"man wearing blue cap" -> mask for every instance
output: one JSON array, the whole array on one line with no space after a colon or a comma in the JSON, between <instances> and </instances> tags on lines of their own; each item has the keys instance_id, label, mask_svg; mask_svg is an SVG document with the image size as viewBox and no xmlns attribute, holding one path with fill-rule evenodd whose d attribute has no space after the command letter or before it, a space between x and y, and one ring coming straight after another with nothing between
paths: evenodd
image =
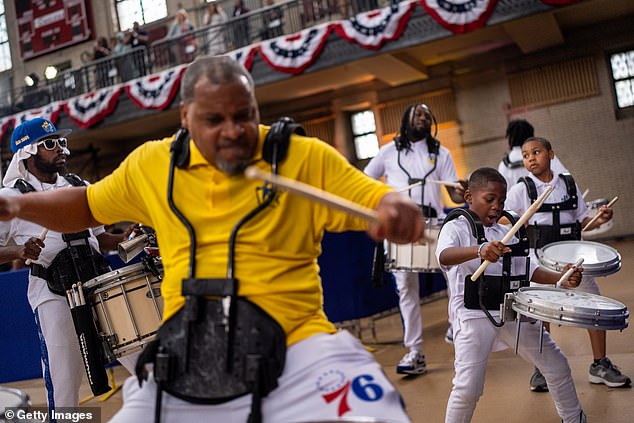
<instances>
[{"instance_id":1,"label":"man wearing blue cap","mask_svg":"<svg viewBox=\"0 0 634 423\"><path fill-rule=\"evenodd\" d=\"M17 218L9 221L0 222L0 262L7 262L16 259L31 260L27 297L34 313L41 345L42 363L49 407L77 407L79 390L84 369L76 335L65 295L54 293L51 289L58 291L63 278L74 278L75 282L78 274L83 282L110 270L102 256L98 252L100 247L106 249L116 249L117 244L123 240L123 236L108 234L101 225L78 234L63 234L51 231L40 239L44 228L28 221ZM72 131L68 129L58 130L48 119L36 118L21 124L14 129L11 141L11 148L14 154L3 180L4 188L0 189L0 196L18 196L31 191L49 191L73 185L86 185L84 181L76 175L66 174L65 169L69 152L66 136ZM70 254L78 255L78 270L69 268L68 258ZM7 247L10 240L15 244Z\"/></svg>"}]
</instances>

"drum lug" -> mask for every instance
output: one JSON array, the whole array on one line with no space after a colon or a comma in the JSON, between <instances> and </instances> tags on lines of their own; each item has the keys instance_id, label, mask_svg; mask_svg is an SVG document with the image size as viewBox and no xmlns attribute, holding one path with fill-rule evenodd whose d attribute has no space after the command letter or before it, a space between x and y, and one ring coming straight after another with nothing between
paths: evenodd
<instances>
[{"instance_id":1,"label":"drum lug","mask_svg":"<svg viewBox=\"0 0 634 423\"><path fill-rule=\"evenodd\" d=\"M516 319L516 312L512 309L512 305L514 302L514 293L506 293L504 297L504 301L501 305L500 313L502 322L510 322Z\"/></svg>"}]
</instances>

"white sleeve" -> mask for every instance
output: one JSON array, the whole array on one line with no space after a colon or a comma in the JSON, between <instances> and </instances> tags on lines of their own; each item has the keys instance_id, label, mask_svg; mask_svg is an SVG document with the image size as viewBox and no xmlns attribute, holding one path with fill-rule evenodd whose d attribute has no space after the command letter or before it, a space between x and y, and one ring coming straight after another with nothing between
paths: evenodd
<instances>
[{"instance_id":1,"label":"white sleeve","mask_svg":"<svg viewBox=\"0 0 634 423\"><path fill-rule=\"evenodd\" d=\"M455 165L449 150L445 148L442 148L440 154L442 156L442 160L440 160L440 167L438 176L440 180L447 181L457 181L458 179L456 170Z\"/></svg>"},{"instance_id":2,"label":"white sleeve","mask_svg":"<svg viewBox=\"0 0 634 423\"><path fill-rule=\"evenodd\" d=\"M514 211L521 216L525 212L528 207L528 196L525 184L520 182L512 186L508 192L504 207L505 209Z\"/></svg>"},{"instance_id":3,"label":"white sleeve","mask_svg":"<svg viewBox=\"0 0 634 423\"><path fill-rule=\"evenodd\" d=\"M562 173L567 173L569 172L558 158L556 154L551 162L551 169L554 175L558 175Z\"/></svg>"},{"instance_id":4,"label":"white sleeve","mask_svg":"<svg viewBox=\"0 0 634 423\"><path fill-rule=\"evenodd\" d=\"M440 231L439 236L437 242L436 253L436 257L441 268L442 272L447 272L450 266L443 266L440 262L440 256L443 251L448 248L453 247L460 246L460 241L458 221L463 218L459 217L460 218L450 221L443 225Z\"/></svg>"},{"instance_id":5,"label":"white sleeve","mask_svg":"<svg viewBox=\"0 0 634 423\"><path fill-rule=\"evenodd\" d=\"M385 165L383 157L385 150L384 148L381 148L376 156L372 158L364 170L365 174L375 179L377 179L385 175Z\"/></svg>"}]
</instances>

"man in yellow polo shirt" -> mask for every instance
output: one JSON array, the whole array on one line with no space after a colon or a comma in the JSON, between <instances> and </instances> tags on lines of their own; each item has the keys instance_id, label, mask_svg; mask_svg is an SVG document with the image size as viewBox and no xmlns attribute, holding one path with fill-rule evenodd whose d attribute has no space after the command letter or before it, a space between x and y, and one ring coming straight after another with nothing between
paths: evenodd
<instances>
[{"instance_id":1,"label":"man in yellow polo shirt","mask_svg":"<svg viewBox=\"0 0 634 423\"><path fill-rule=\"evenodd\" d=\"M400 398L371 355L347 332L337 332L324 313L318 262L323 231L366 230L372 238L408 243L422 238L424 223L419 208L406 197L391 192L389 187L362 174L331 147L318 139L294 135L290 139L287 156L277 167L279 174L311 185L377 211L378 221L370 224L350 215L281 191L266 205L271 186L244 178L243 171L250 164L270 173L270 158L263 159L263 144L269 128L260 125L252 78L242 66L227 57L202 57L190 65L182 78L180 114L182 127L189 131L190 138L182 142L187 155L170 154L173 137L137 147L112 174L89 187L58 191L51 195L35 194L0 200L0 220L21 217L53 229L66 231L121 220L140 222L156 229L165 271L162 287L165 309L163 329L187 315L206 312L207 308L191 308L182 294L187 279L200 285L212 281L237 281L237 297L258 308L281 330L286 350L282 362L283 372L273 384L277 386L260 402L263 420L273 422L328 420L364 416L399 422L409 421ZM248 416L257 421L252 405L257 395L242 395L208 406L185 401L193 396L174 389L161 397L164 421L247 421ZM124 386L124 406L114 418L115 422L144 422L153 411L157 386L152 377L141 386L131 377ZM186 339L188 352L216 348L215 341L203 346L200 339ZM220 317L232 316L235 304L223 302ZM234 320L220 318L216 325L229 328ZM222 348L217 361L225 360ZM253 217L244 217L259 208Z\"/></svg>"}]
</instances>

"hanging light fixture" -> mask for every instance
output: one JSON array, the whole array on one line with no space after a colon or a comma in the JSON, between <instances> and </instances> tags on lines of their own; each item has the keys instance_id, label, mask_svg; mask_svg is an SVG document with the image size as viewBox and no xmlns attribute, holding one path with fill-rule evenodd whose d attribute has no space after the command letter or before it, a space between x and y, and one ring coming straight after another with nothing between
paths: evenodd
<instances>
[{"instance_id":1,"label":"hanging light fixture","mask_svg":"<svg viewBox=\"0 0 634 423\"><path fill-rule=\"evenodd\" d=\"M55 78L57 76L58 72L58 71L57 67L50 65L45 68L44 74L47 80L51 80Z\"/></svg>"},{"instance_id":2,"label":"hanging light fixture","mask_svg":"<svg viewBox=\"0 0 634 423\"><path fill-rule=\"evenodd\" d=\"M37 86L39 82L39 78L37 74L35 73L30 73L24 78L25 82L28 87L37 87Z\"/></svg>"}]
</instances>

